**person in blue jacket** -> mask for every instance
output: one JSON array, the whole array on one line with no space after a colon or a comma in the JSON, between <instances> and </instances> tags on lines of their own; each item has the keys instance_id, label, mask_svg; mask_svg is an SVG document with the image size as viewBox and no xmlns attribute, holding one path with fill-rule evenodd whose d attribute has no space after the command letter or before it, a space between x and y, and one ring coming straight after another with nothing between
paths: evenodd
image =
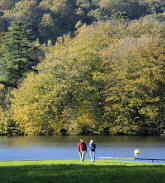
<instances>
[{"instance_id":1,"label":"person in blue jacket","mask_svg":"<svg viewBox=\"0 0 165 183\"><path fill-rule=\"evenodd\" d=\"M90 154L91 162L95 162L95 153L96 145L93 140L90 140L90 144L89 142L88 147Z\"/></svg>"}]
</instances>

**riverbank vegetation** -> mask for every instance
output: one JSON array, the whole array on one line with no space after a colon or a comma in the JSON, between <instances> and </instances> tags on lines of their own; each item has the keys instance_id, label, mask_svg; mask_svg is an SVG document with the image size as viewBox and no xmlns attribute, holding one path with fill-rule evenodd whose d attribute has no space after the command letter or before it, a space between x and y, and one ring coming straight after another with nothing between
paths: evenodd
<instances>
[{"instance_id":1,"label":"riverbank vegetation","mask_svg":"<svg viewBox=\"0 0 165 183\"><path fill-rule=\"evenodd\" d=\"M95 164L90 163L90 161L85 161L83 164L76 160L67 160L61 161L56 160L54 161L3 161L0 162L0 172L1 170L0 179L5 183L19 183L36 182L44 183L53 182L62 183L60 182L67 183L87 182L93 183L95 182L100 183L111 182L118 183L116 182L125 183L147 183L145 182L155 183L156 182L163 183L165 179L165 175L164 173L165 169L165 165L147 163L112 161L97 160Z\"/></svg>"},{"instance_id":2,"label":"riverbank vegetation","mask_svg":"<svg viewBox=\"0 0 165 183\"><path fill-rule=\"evenodd\" d=\"M165 44L165 4L161 1L126 1L122 0L116 1L105 0L95 1L55 1L49 0L39 1L33 0L28 2L28 6L24 6L28 1L12 1L10 5L6 3L6 8L0 6L2 11L0 19L0 23L5 22L7 27L3 29L0 38L1 55L0 60L0 135L7 135L112 135L160 135L165 133ZM28 24L27 20L32 20Z\"/></svg>"}]
</instances>

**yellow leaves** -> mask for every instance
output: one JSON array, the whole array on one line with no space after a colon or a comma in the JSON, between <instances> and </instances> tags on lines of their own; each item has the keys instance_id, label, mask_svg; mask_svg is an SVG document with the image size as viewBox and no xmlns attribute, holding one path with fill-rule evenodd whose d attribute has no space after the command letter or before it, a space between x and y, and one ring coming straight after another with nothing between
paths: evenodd
<instances>
[{"instance_id":1,"label":"yellow leaves","mask_svg":"<svg viewBox=\"0 0 165 183\"><path fill-rule=\"evenodd\" d=\"M131 107L137 106L135 107L140 108L142 106L143 102L143 100L136 98L136 96L132 98L131 99L129 102L128 106Z\"/></svg>"},{"instance_id":2,"label":"yellow leaves","mask_svg":"<svg viewBox=\"0 0 165 183\"><path fill-rule=\"evenodd\" d=\"M158 110L159 110L157 106L151 105L147 105L149 106L144 107L139 110L140 114L142 114L146 116L151 120L156 118L158 114Z\"/></svg>"},{"instance_id":3,"label":"yellow leaves","mask_svg":"<svg viewBox=\"0 0 165 183\"><path fill-rule=\"evenodd\" d=\"M51 80L51 75L45 74L41 75L43 74L38 75L30 74L29 76L20 87L19 90L14 90L12 93L14 97L12 101L13 104L11 109L13 115L13 119L16 120L21 130L30 135L32 134L36 135L45 134L49 133L50 130L52 134L52 124L50 127L49 122L50 121L58 121L59 117L57 114L58 112L58 99L57 94L59 89L60 91L62 86L61 83L54 85L55 80Z\"/></svg>"},{"instance_id":4,"label":"yellow leaves","mask_svg":"<svg viewBox=\"0 0 165 183\"><path fill-rule=\"evenodd\" d=\"M5 95L5 86L2 84L0 84L0 102L1 104L3 100Z\"/></svg>"},{"instance_id":5,"label":"yellow leaves","mask_svg":"<svg viewBox=\"0 0 165 183\"><path fill-rule=\"evenodd\" d=\"M135 123L134 124L132 120L131 122L129 121L130 119L125 116L123 116L119 114L115 120L114 123L112 123L109 129L111 135L112 133L113 135L120 134L135 134L139 132L140 128L140 124Z\"/></svg>"},{"instance_id":6,"label":"yellow leaves","mask_svg":"<svg viewBox=\"0 0 165 183\"><path fill-rule=\"evenodd\" d=\"M0 90L4 90L5 88L6 87L2 84L0 84Z\"/></svg>"},{"instance_id":7,"label":"yellow leaves","mask_svg":"<svg viewBox=\"0 0 165 183\"><path fill-rule=\"evenodd\" d=\"M78 123L84 126L86 126L86 125L90 127L92 127L93 123L91 116L91 114L87 113L83 113L81 114L77 117L77 119Z\"/></svg>"},{"instance_id":8,"label":"yellow leaves","mask_svg":"<svg viewBox=\"0 0 165 183\"><path fill-rule=\"evenodd\" d=\"M155 35L157 31L158 32L161 25L160 26L159 22L155 21L156 20L144 18L143 20L138 20L134 21L129 24L129 30L135 38L136 37L141 37L139 36L144 35L146 34L152 36L153 32Z\"/></svg>"},{"instance_id":9,"label":"yellow leaves","mask_svg":"<svg viewBox=\"0 0 165 183\"><path fill-rule=\"evenodd\" d=\"M139 132L140 129L138 125L130 125L126 126L122 125L117 125L113 127L111 127L109 131L111 132L109 133L113 135L128 134L137 134L135 133Z\"/></svg>"},{"instance_id":10,"label":"yellow leaves","mask_svg":"<svg viewBox=\"0 0 165 183\"><path fill-rule=\"evenodd\" d=\"M93 80L98 81L106 81L106 77L105 73L97 72L92 72Z\"/></svg>"},{"instance_id":11,"label":"yellow leaves","mask_svg":"<svg viewBox=\"0 0 165 183\"><path fill-rule=\"evenodd\" d=\"M107 102L112 102L110 101L114 102L119 100L119 97L118 97L114 95L110 96L109 96L104 100Z\"/></svg>"},{"instance_id":12,"label":"yellow leaves","mask_svg":"<svg viewBox=\"0 0 165 183\"><path fill-rule=\"evenodd\" d=\"M52 24L54 23L52 17L49 13L45 13L43 16L40 24L44 26L50 25L54 25Z\"/></svg>"},{"instance_id":13,"label":"yellow leaves","mask_svg":"<svg viewBox=\"0 0 165 183\"><path fill-rule=\"evenodd\" d=\"M56 45L50 48L45 60L37 66L39 74L29 74L24 82L18 87L20 88L13 91L12 110L13 117L21 129L27 134L54 134L58 135L65 134L73 135L88 134L101 134L105 132L112 134L135 134L139 133L141 127L155 118L160 115L160 104L163 100L161 96L164 90L160 83L164 80L163 59L163 50L158 38L153 38L152 33L146 33L141 36L139 30L135 30L135 27L140 28L141 22L136 22L134 27L123 25L116 25L109 23L100 23L90 26L82 25L73 40L69 35L57 38Z\"/></svg>"},{"instance_id":14,"label":"yellow leaves","mask_svg":"<svg viewBox=\"0 0 165 183\"><path fill-rule=\"evenodd\" d=\"M73 9L71 1L63 0L51 0L52 4L52 7L51 5L50 10L55 11L53 12L58 13L62 15L63 16L69 16L72 12L73 14L74 9Z\"/></svg>"},{"instance_id":15,"label":"yellow leaves","mask_svg":"<svg viewBox=\"0 0 165 183\"><path fill-rule=\"evenodd\" d=\"M68 107L63 110L62 116L64 128L67 130L68 134L73 135L79 135L83 133L88 133L94 129L96 125L94 118L94 114L90 111L88 102L85 99L84 102L83 100L79 106L77 106L76 110L74 110Z\"/></svg>"},{"instance_id":16,"label":"yellow leaves","mask_svg":"<svg viewBox=\"0 0 165 183\"><path fill-rule=\"evenodd\" d=\"M67 4L67 1L65 0L52 0L52 8L51 9L55 11L56 11L60 8L64 8Z\"/></svg>"}]
</instances>

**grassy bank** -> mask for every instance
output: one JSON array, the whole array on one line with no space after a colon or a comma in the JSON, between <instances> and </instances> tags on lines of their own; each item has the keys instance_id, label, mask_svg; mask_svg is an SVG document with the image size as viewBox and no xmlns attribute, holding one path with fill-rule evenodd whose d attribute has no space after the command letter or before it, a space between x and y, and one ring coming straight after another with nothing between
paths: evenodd
<instances>
[{"instance_id":1,"label":"grassy bank","mask_svg":"<svg viewBox=\"0 0 165 183\"><path fill-rule=\"evenodd\" d=\"M119 161L99 160L94 164L90 163L90 161L86 161L82 164L76 160L52 160L48 161L0 161L0 182L3 183L110 183L165 183L165 165L147 163L131 162Z\"/></svg>"}]
</instances>

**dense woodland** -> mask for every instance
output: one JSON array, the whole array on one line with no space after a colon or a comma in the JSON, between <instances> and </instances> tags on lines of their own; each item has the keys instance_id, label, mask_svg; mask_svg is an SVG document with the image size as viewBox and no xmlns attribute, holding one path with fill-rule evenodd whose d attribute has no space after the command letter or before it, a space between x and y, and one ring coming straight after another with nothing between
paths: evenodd
<instances>
[{"instance_id":1,"label":"dense woodland","mask_svg":"<svg viewBox=\"0 0 165 183\"><path fill-rule=\"evenodd\" d=\"M119 135L161 135L165 134L165 4L164 0L0 0L0 135Z\"/></svg>"}]
</instances>

